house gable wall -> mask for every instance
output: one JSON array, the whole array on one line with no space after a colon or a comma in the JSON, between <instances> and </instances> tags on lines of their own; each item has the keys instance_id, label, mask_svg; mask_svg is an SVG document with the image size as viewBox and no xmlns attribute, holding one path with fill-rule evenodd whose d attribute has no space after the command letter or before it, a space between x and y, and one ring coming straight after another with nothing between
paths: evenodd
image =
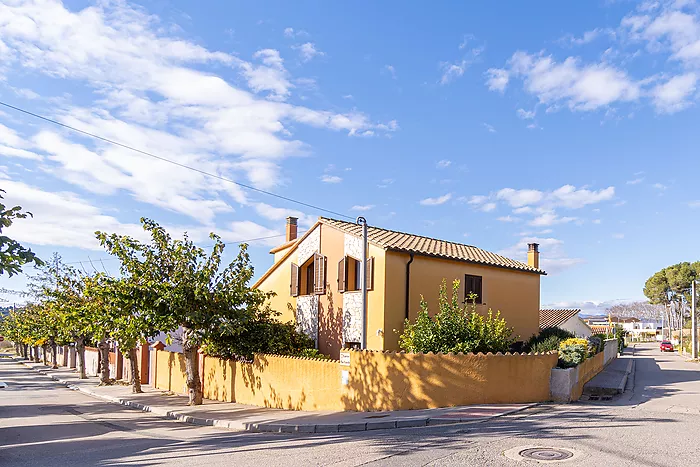
<instances>
[{"instance_id":1,"label":"house gable wall","mask_svg":"<svg viewBox=\"0 0 700 467\"><path fill-rule=\"evenodd\" d=\"M522 341L539 332L540 275L536 274L420 255L415 255L410 274L409 319L414 322L420 310L421 294L427 302L432 315L437 309L439 286L444 278L450 291L453 279L460 279L460 300L464 300L464 274L483 276L483 305L477 305L477 312L484 314L491 308L494 313L499 310L509 326L514 327L514 334ZM398 329L398 333L385 343L388 350L398 349L398 334L402 331L405 314L405 283L406 265L410 254L391 251L387 251L386 325L388 329Z\"/></svg>"}]
</instances>

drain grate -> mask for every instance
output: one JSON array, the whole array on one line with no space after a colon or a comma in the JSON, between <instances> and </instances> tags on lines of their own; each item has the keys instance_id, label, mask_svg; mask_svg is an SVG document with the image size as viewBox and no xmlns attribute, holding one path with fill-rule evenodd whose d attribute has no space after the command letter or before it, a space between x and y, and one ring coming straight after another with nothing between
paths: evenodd
<instances>
[{"instance_id":1,"label":"drain grate","mask_svg":"<svg viewBox=\"0 0 700 467\"><path fill-rule=\"evenodd\" d=\"M531 448L525 449L519 452L519 455L524 458L541 461L559 461L571 458L574 454L571 452L563 449L542 447L538 447L536 448Z\"/></svg>"},{"instance_id":2,"label":"drain grate","mask_svg":"<svg viewBox=\"0 0 700 467\"><path fill-rule=\"evenodd\" d=\"M372 415L364 417L366 419L375 419L387 417L390 415L388 414L383 414L379 415Z\"/></svg>"}]
</instances>

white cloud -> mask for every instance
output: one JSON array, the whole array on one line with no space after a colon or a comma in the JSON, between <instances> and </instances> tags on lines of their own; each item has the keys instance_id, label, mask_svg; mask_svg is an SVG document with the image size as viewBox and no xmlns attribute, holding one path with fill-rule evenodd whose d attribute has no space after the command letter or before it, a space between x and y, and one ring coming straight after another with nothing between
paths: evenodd
<instances>
[{"instance_id":1,"label":"white cloud","mask_svg":"<svg viewBox=\"0 0 700 467\"><path fill-rule=\"evenodd\" d=\"M496 133L496 131L495 127L487 123L483 123L484 128L489 132L492 133Z\"/></svg>"},{"instance_id":2,"label":"white cloud","mask_svg":"<svg viewBox=\"0 0 700 467\"><path fill-rule=\"evenodd\" d=\"M467 60L463 60L454 63L442 62L440 64L440 68L442 72L441 78L439 82L442 86L450 83L463 75L468 65Z\"/></svg>"},{"instance_id":3,"label":"white cloud","mask_svg":"<svg viewBox=\"0 0 700 467\"><path fill-rule=\"evenodd\" d=\"M519 222L522 220L518 218L509 215L507 216L502 216L497 218L497 220L502 222L511 223Z\"/></svg>"},{"instance_id":4,"label":"white cloud","mask_svg":"<svg viewBox=\"0 0 700 467\"><path fill-rule=\"evenodd\" d=\"M490 212L496 209L497 208L497 204L495 203L484 203L480 208L481 211L486 212Z\"/></svg>"},{"instance_id":5,"label":"white cloud","mask_svg":"<svg viewBox=\"0 0 700 467\"><path fill-rule=\"evenodd\" d=\"M306 42L298 46L295 46L292 48L298 51L303 62L308 62L314 58L318 56L323 56L326 54L317 49L314 43L310 42Z\"/></svg>"},{"instance_id":6,"label":"white cloud","mask_svg":"<svg viewBox=\"0 0 700 467\"><path fill-rule=\"evenodd\" d=\"M514 54L509 61L507 70L494 71L496 77L510 76L522 78L526 92L538 97L539 102L549 106L564 105L573 110L587 111L604 107L616 102L636 100L640 94L640 86L623 71L608 63L582 64L579 58L569 57L559 64L550 56L539 54L535 55L520 51ZM488 81L489 89L502 91L507 81L499 87Z\"/></svg>"},{"instance_id":7,"label":"white cloud","mask_svg":"<svg viewBox=\"0 0 700 467\"><path fill-rule=\"evenodd\" d=\"M437 168L447 168L453 163L449 160L444 159L439 161L436 163Z\"/></svg>"},{"instance_id":8,"label":"white cloud","mask_svg":"<svg viewBox=\"0 0 700 467\"><path fill-rule=\"evenodd\" d=\"M591 222L594 224L601 224L602 220L601 222L601 219L595 219Z\"/></svg>"},{"instance_id":9,"label":"white cloud","mask_svg":"<svg viewBox=\"0 0 700 467\"><path fill-rule=\"evenodd\" d=\"M535 218L529 222L529 225L536 226L549 226L557 224L568 223L576 220L576 217L560 217L553 212L545 212Z\"/></svg>"},{"instance_id":10,"label":"white cloud","mask_svg":"<svg viewBox=\"0 0 700 467\"><path fill-rule=\"evenodd\" d=\"M7 192L6 197L10 205L20 205L25 209L33 213L34 217L12 224L12 236L19 241L39 245L46 245L81 248L95 250L103 250L93 233L98 230L145 239L144 231L139 224L123 224L114 217L102 214L100 209L73 193L67 192L49 192L27 184L10 180L2 180L2 186Z\"/></svg>"},{"instance_id":11,"label":"white cloud","mask_svg":"<svg viewBox=\"0 0 700 467\"><path fill-rule=\"evenodd\" d=\"M696 73L691 72L673 77L664 83L658 85L651 90L654 104L658 112L669 113L674 113L682 110L691 105L691 98L696 89L696 84L698 77Z\"/></svg>"},{"instance_id":12,"label":"white cloud","mask_svg":"<svg viewBox=\"0 0 700 467\"><path fill-rule=\"evenodd\" d=\"M517 116L522 119L533 119L535 116L535 111L527 111L521 108L517 110Z\"/></svg>"},{"instance_id":13,"label":"white cloud","mask_svg":"<svg viewBox=\"0 0 700 467\"><path fill-rule=\"evenodd\" d=\"M288 73L280 56L279 51L272 49L264 49L256 52L253 57L260 60L264 65L258 66L246 62L241 63L242 73L246 78L249 86L254 92L259 93L269 91L271 97L277 100L285 100L290 94L290 90L293 86L288 79Z\"/></svg>"},{"instance_id":14,"label":"white cloud","mask_svg":"<svg viewBox=\"0 0 700 467\"><path fill-rule=\"evenodd\" d=\"M554 205L574 209L581 208L587 205L609 200L613 199L615 194L615 189L611 186L607 188L595 191L584 189L577 189L571 185L566 185L554 191L547 197Z\"/></svg>"},{"instance_id":15,"label":"white cloud","mask_svg":"<svg viewBox=\"0 0 700 467\"><path fill-rule=\"evenodd\" d=\"M532 207L528 206L525 206L514 209L513 212L515 214L524 214L533 212L533 211Z\"/></svg>"},{"instance_id":16,"label":"white cloud","mask_svg":"<svg viewBox=\"0 0 700 467\"><path fill-rule=\"evenodd\" d=\"M334 184L342 182L342 178L338 176L325 174L320 177L321 181L325 183L329 183Z\"/></svg>"},{"instance_id":17,"label":"white cloud","mask_svg":"<svg viewBox=\"0 0 700 467\"><path fill-rule=\"evenodd\" d=\"M500 190L496 194L496 199L503 200L507 202L511 207L518 208L525 206L539 203L544 197L544 193L540 191L529 189L517 190L510 188L505 188Z\"/></svg>"},{"instance_id":18,"label":"white cloud","mask_svg":"<svg viewBox=\"0 0 700 467\"><path fill-rule=\"evenodd\" d=\"M9 53L2 65L20 73L51 77L53 85L85 91L84 96L97 96L92 102L81 99L81 106L71 105L70 95L55 103L49 116L64 123L104 136L232 180L247 180L257 187L270 189L282 182L281 161L310 151L306 143L294 139L290 130L299 124L357 135L397 131L397 122L375 123L358 110L343 114L284 103L294 88L278 50L260 49L249 62L231 54L214 51L177 36L156 17L122 2L100 2L98 6L72 11L56 0L25 1L0 6L0 36ZM222 212L232 212L227 197L242 205L251 202L238 187L128 151L67 133L40 130L24 139L32 146L18 147L3 142L5 152L14 156L38 158L46 151L44 172L93 192L111 194L124 192L139 201L200 218L205 222ZM241 74L245 81L239 86L215 74L222 67Z\"/></svg>"},{"instance_id":19,"label":"white cloud","mask_svg":"<svg viewBox=\"0 0 700 467\"><path fill-rule=\"evenodd\" d=\"M540 259L540 268L544 270L551 275L555 275L565 270L585 262L582 258L569 257L563 249L564 242L558 239L549 237L540 237L528 235L523 235L519 241L514 245L497 252L500 254L523 262L527 262L527 257L528 243L538 243L541 254Z\"/></svg>"},{"instance_id":20,"label":"white cloud","mask_svg":"<svg viewBox=\"0 0 700 467\"><path fill-rule=\"evenodd\" d=\"M377 186L379 188L386 188L390 185L392 185L395 181L395 179L391 178L386 178L382 180L381 181Z\"/></svg>"},{"instance_id":21,"label":"white cloud","mask_svg":"<svg viewBox=\"0 0 700 467\"><path fill-rule=\"evenodd\" d=\"M385 65L382 70L385 72L389 73L392 78L392 79L396 80L397 78L397 74L394 66L390 65Z\"/></svg>"},{"instance_id":22,"label":"white cloud","mask_svg":"<svg viewBox=\"0 0 700 467\"><path fill-rule=\"evenodd\" d=\"M663 191L667 189L667 186L661 183L656 183L652 185L652 188L657 189L655 190Z\"/></svg>"},{"instance_id":23,"label":"white cloud","mask_svg":"<svg viewBox=\"0 0 700 467\"><path fill-rule=\"evenodd\" d=\"M509 83L510 75L508 71L503 69L490 68L486 73L487 79L486 83L490 91L497 91L503 93Z\"/></svg>"},{"instance_id":24,"label":"white cloud","mask_svg":"<svg viewBox=\"0 0 700 467\"><path fill-rule=\"evenodd\" d=\"M374 208L376 206L371 204L369 205L355 205L351 207L351 210L354 211L368 211Z\"/></svg>"},{"instance_id":25,"label":"white cloud","mask_svg":"<svg viewBox=\"0 0 700 467\"><path fill-rule=\"evenodd\" d=\"M287 28L285 28L283 32L285 36L291 38L295 36L295 32L293 28L289 27Z\"/></svg>"},{"instance_id":26,"label":"white cloud","mask_svg":"<svg viewBox=\"0 0 700 467\"><path fill-rule=\"evenodd\" d=\"M627 185L635 185L640 183L644 181L645 179L642 177L640 177L626 182Z\"/></svg>"},{"instance_id":27,"label":"white cloud","mask_svg":"<svg viewBox=\"0 0 700 467\"><path fill-rule=\"evenodd\" d=\"M700 200L695 200L687 203L690 208L695 209L700 208Z\"/></svg>"},{"instance_id":28,"label":"white cloud","mask_svg":"<svg viewBox=\"0 0 700 467\"><path fill-rule=\"evenodd\" d=\"M452 198L452 194L448 193L448 194L433 198L426 198L420 201L420 204L426 206L432 206L441 205L445 203L451 199Z\"/></svg>"},{"instance_id":29,"label":"white cloud","mask_svg":"<svg viewBox=\"0 0 700 467\"><path fill-rule=\"evenodd\" d=\"M622 233L616 233L612 235L612 238L617 239L624 239L625 235Z\"/></svg>"}]
</instances>

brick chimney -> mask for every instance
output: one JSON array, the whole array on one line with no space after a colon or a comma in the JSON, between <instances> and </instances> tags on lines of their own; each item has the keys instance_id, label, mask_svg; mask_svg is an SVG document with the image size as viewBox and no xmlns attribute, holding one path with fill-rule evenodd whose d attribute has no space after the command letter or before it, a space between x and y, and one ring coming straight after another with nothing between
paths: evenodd
<instances>
[{"instance_id":1,"label":"brick chimney","mask_svg":"<svg viewBox=\"0 0 700 467\"><path fill-rule=\"evenodd\" d=\"M527 262L529 266L539 269L539 258L540 254L538 248L540 244L534 243L528 243L528 260Z\"/></svg>"},{"instance_id":2,"label":"brick chimney","mask_svg":"<svg viewBox=\"0 0 700 467\"><path fill-rule=\"evenodd\" d=\"M294 217L287 217L286 221L286 242L292 241L297 239L297 226L298 218Z\"/></svg>"}]
</instances>

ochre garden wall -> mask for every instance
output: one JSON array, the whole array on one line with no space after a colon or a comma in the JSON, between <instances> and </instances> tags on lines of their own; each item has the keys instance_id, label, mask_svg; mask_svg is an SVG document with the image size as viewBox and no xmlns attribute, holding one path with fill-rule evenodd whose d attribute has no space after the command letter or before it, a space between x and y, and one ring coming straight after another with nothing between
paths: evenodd
<instances>
[{"instance_id":1,"label":"ochre garden wall","mask_svg":"<svg viewBox=\"0 0 700 467\"><path fill-rule=\"evenodd\" d=\"M344 410L371 411L416 409L475 404L540 402L549 400L549 383L551 370L557 363L557 352L546 354L413 354L394 352L381 352L363 351L351 353L349 384L342 395Z\"/></svg>"},{"instance_id":2,"label":"ochre garden wall","mask_svg":"<svg viewBox=\"0 0 700 467\"><path fill-rule=\"evenodd\" d=\"M549 400L550 394L549 382L551 370L557 363L557 354L413 354L372 351L350 351L350 366L344 366L339 361L310 359L269 355L256 355L251 364L203 356L201 364L204 396L208 399L267 407L297 410L337 411L372 411L427 408L474 404L539 402ZM153 353L153 383L156 388L185 394L185 366L182 354L156 350Z\"/></svg>"}]
</instances>

